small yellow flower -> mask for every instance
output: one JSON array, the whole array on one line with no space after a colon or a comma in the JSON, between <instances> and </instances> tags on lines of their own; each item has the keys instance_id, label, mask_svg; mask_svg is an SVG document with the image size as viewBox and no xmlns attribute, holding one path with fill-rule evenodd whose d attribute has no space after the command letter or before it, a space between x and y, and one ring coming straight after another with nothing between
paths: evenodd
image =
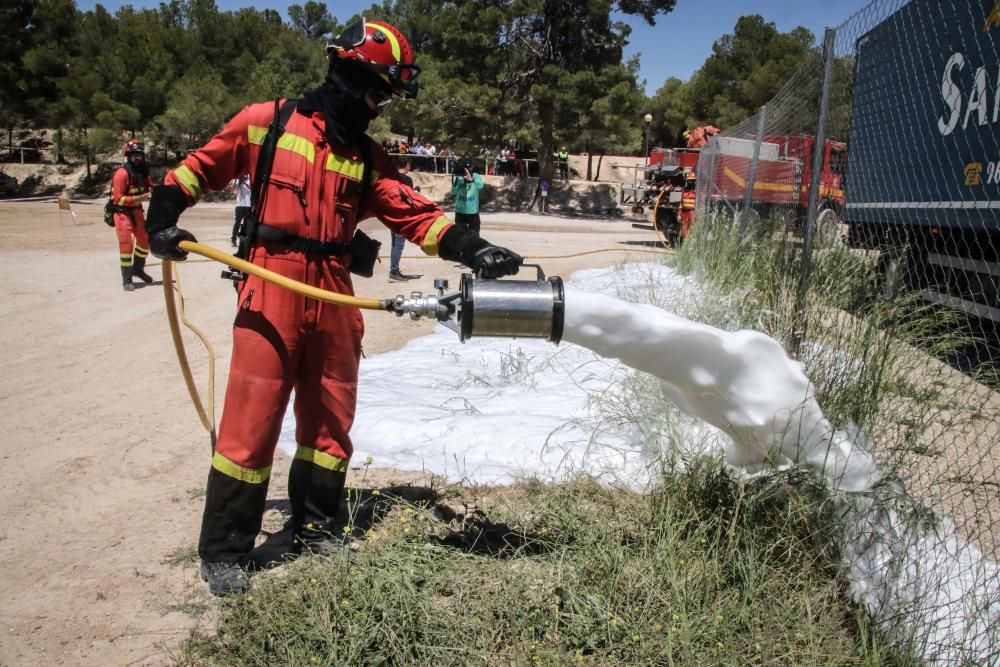
<instances>
[{"instance_id":1,"label":"small yellow flower","mask_svg":"<svg viewBox=\"0 0 1000 667\"><path fill-rule=\"evenodd\" d=\"M374 489L373 491L372 489L371 495L376 496L377 496L381 495L379 490L378 489Z\"/></svg>"},{"instance_id":2,"label":"small yellow flower","mask_svg":"<svg viewBox=\"0 0 1000 667\"><path fill-rule=\"evenodd\" d=\"M314 585L318 583L318 580L315 578L311 578L310 581L310 583L314 584Z\"/></svg>"},{"instance_id":3,"label":"small yellow flower","mask_svg":"<svg viewBox=\"0 0 1000 667\"><path fill-rule=\"evenodd\" d=\"M352 527L348 525L346 525L342 528L342 532L346 534L350 533L352 531Z\"/></svg>"},{"instance_id":4,"label":"small yellow flower","mask_svg":"<svg viewBox=\"0 0 1000 667\"><path fill-rule=\"evenodd\" d=\"M686 563L685 559L680 559L678 562L678 563L680 567L684 567Z\"/></svg>"},{"instance_id":5,"label":"small yellow flower","mask_svg":"<svg viewBox=\"0 0 1000 667\"><path fill-rule=\"evenodd\" d=\"M314 664L318 663L318 661L319 661L317 656L311 656L310 658L310 662Z\"/></svg>"},{"instance_id":6,"label":"small yellow flower","mask_svg":"<svg viewBox=\"0 0 1000 667\"><path fill-rule=\"evenodd\" d=\"M617 625L618 620L613 618L610 622L612 626L613 625Z\"/></svg>"},{"instance_id":7,"label":"small yellow flower","mask_svg":"<svg viewBox=\"0 0 1000 667\"><path fill-rule=\"evenodd\" d=\"M640 640L640 635L638 634L633 634L631 638L633 642L639 642Z\"/></svg>"},{"instance_id":8,"label":"small yellow flower","mask_svg":"<svg viewBox=\"0 0 1000 667\"><path fill-rule=\"evenodd\" d=\"M374 460L372 456L368 456L365 460L364 464L366 465L370 465L372 464Z\"/></svg>"},{"instance_id":9,"label":"small yellow flower","mask_svg":"<svg viewBox=\"0 0 1000 667\"><path fill-rule=\"evenodd\" d=\"M716 648L720 649L724 648L724 646L722 642L718 641L716 643Z\"/></svg>"},{"instance_id":10,"label":"small yellow flower","mask_svg":"<svg viewBox=\"0 0 1000 667\"><path fill-rule=\"evenodd\" d=\"M312 529L314 528L313 522L312 524L311 522L306 524L306 528L311 530Z\"/></svg>"},{"instance_id":11,"label":"small yellow flower","mask_svg":"<svg viewBox=\"0 0 1000 667\"><path fill-rule=\"evenodd\" d=\"M675 626L671 626L670 630L672 633L676 633L680 630Z\"/></svg>"},{"instance_id":12,"label":"small yellow flower","mask_svg":"<svg viewBox=\"0 0 1000 667\"><path fill-rule=\"evenodd\" d=\"M716 623L717 622L721 622L723 621L723 617L721 615L717 615L715 618Z\"/></svg>"},{"instance_id":13,"label":"small yellow flower","mask_svg":"<svg viewBox=\"0 0 1000 667\"><path fill-rule=\"evenodd\" d=\"M252 595L247 595L246 598L246 600L251 602L255 600L255 597Z\"/></svg>"},{"instance_id":14,"label":"small yellow flower","mask_svg":"<svg viewBox=\"0 0 1000 667\"><path fill-rule=\"evenodd\" d=\"M340 601L340 606L342 607L346 607L350 606L350 600L346 599L344 599Z\"/></svg>"},{"instance_id":15,"label":"small yellow flower","mask_svg":"<svg viewBox=\"0 0 1000 667\"><path fill-rule=\"evenodd\" d=\"M656 633L657 632L661 631L663 627L662 625L657 623L658 624L654 624L653 629Z\"/></svg>"},{"instance_id":16,"label":"small yellow flower","mask_svg":"<svg viewBox=\"0 0 1000 667\"><path fill-rule=\"evenodd\" d=\"M675 621L675 622L680 620L680 618L677 614L673 614L672 616L672 620Z\"/></svg>"}]
</instances>

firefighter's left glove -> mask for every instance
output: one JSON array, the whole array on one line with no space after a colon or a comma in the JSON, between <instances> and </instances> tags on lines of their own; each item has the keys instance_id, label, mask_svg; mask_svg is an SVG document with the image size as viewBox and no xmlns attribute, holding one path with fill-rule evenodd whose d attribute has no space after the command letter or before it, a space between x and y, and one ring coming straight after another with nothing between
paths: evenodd
<instances>
[{"instance_id":1,"label":"firefighter's left glove","mask_svg":"<svg viewBox=\"0 0 1000 667\"><path fill-rule=\"evenodd\" d=\"M524 260L520 255L506 248L494 245L482 238L475 231L456 225L447 230L439 241L439 254L443 259L460 262L472 269L477 278L486 279L494 279L517 274Z\"/></svg>"},{"instance_id":2,"label":"firefighter's left glove","mask_svg":"<svg viewBox=\"0 0 1000 667\"><path fill-rule=\"evenodd\" d=\"M176 185L161 185L153 188L146 219L146 226L150 241L151 252L160 259L179 261L184 260L188 253L178 248L181 241L197 241L190 232L176 227L181 214L188 206L186 198L180 187Z\"/></svg>"}]
</instances>

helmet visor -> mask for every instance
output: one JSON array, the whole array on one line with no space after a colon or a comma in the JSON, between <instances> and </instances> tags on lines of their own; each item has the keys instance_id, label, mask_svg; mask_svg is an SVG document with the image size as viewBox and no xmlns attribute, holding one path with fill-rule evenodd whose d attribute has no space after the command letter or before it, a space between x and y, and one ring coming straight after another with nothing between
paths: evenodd
<instances>
[{"instance_id":1,"label":"helmet visor","mask_svg":"<svg viewBox=\"0 0 1000 667\"><path fill-rule=\"evenodd\" d=\"M349 25L337 36L333 37L326 47L328 51L334 48L340 48L346 50L358 47L364 44L366 38L365 23L363 16L359 20Z\"/></svg>"}]
</instances>

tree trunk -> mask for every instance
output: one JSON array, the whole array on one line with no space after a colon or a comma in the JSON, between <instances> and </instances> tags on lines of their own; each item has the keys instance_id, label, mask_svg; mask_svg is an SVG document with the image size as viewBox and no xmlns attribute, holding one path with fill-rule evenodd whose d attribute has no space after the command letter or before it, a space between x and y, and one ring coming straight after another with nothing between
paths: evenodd
<instances>
[{"instance_id":1,"label":"tree trunk","mask_svg":"<svg viewBox=\"0 0 1000 667\"><path fill-rule=\"evenodd\" d=\"M85 156L86 168L86 181L89 185L92 179L91 166L91 149L88 140L88 133L86 128L82 128L83 138L83 147Z\"/></svg>"},{"instance_id":2,"label":"tree trunk","mask_svg":"<svg viewBox=\"0 0 1000 667\"><path fill-rule=\"evenodd\" d=\"M595 181L599 181L602 162L603 160L604 154L602 153L599 157L597 167L596 175L594 179Z\"/></svg>"},{"instance_id":3,"label":"tree trunk","mask_svg":"<svg viewBox=\"0 0 1000 667\"><path fill-rule=\"evenodd\" d=\"M553 128L554 122L554 106L551 100L541 100L538 104L538 108L540 124L540 141L538 154L539 164L539 177L552 181L555 173Z\"/></svg>"}]
</instances>

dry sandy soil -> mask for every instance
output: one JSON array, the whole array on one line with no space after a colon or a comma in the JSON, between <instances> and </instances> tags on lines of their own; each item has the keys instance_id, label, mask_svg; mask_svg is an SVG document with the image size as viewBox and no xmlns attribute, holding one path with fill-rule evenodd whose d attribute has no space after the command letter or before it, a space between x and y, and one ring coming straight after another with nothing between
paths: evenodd
<instances>
[{"instance_id":1,"label":"dry sandy soil","mask_svg":"<svg viewBox=\"0 0 1000 667\"><path fill-rule=\"evenodd\" d=\"M101 223L101 203L75 204L76 220L50 202L0 203L0 361L0 458L3 474L0 478L0 562L4 563L0 586L0 665L105 665L169 663L178 643L194 628L210 630L216 605L199 579L194 559L210 445L184 388L166 324L162 288L153 286L126 293L121 290L114 233ZM568 277L575 270L652 257L636 251L653 244L653 232L634 229L628 221L601 221L514 214L484 215L484 236L536 259L610 248L615 250L561 259L538 259L548 274ZM193 262L181 269L189 316L212 340L218 360L216 389L218 413L227 375L234 301L231 286L219 278L219 264ZM388 283L388 262L378 265L374 278L356 281L357 294L382 297L413 289L430 290L435 276L457 281L461 270L448 263L420 258L418 249L408 245L402 271L423 274L423 279L403 285ZM366 354L387 352L430 330L431 323L414 323L382 313L367 313ZM226 249L231 221L229 204L204 204L186 213L183 224L207 244ZM385 470L368 473L368 480L384 484L417 480L416 474ZM206 377L206 355L192 338L187 345L200 383ZM270 494L282 498L286 471L279 452ZM386 242L389 233L373 221L364 226Z\"/></svg>"}]
</instances>

